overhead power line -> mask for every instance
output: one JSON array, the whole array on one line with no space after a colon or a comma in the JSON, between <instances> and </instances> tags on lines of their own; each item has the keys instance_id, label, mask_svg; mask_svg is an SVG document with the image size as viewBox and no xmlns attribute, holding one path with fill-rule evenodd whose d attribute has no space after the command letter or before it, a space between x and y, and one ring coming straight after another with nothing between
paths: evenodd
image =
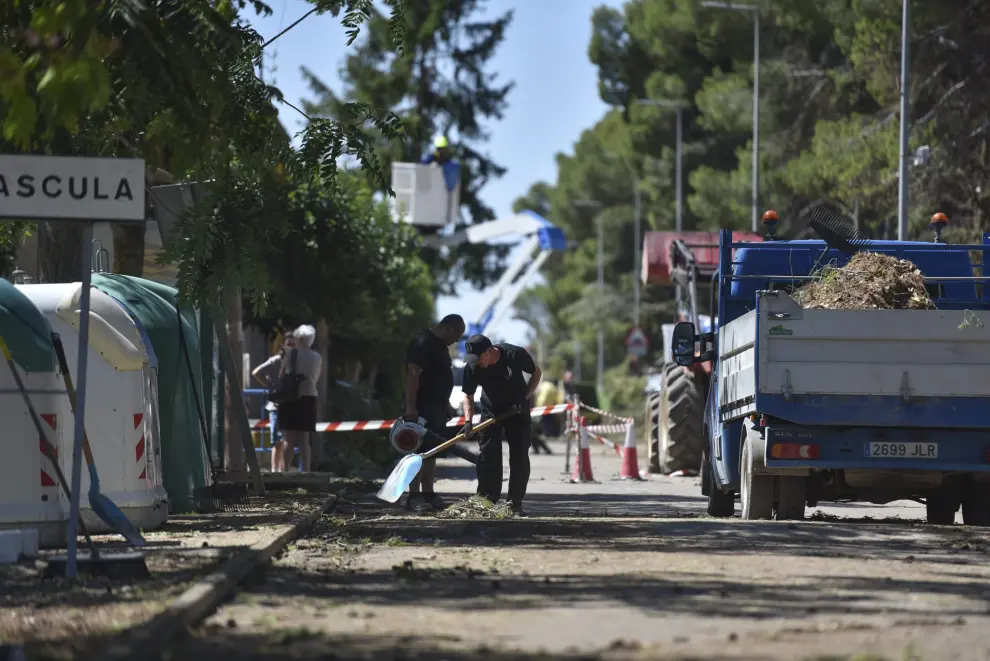
<instances>
[{"instance_id":1,"label":"overhead power line","mask_svg":"<svg viewBox=\"0 0 990 661\"><path fill-rule=\"evenodd\" d=\"M263 44L261 47L263 49L291 30L300 23L318 10L318 7L314 7L294 22Z\"/></svg>"}]
</instances>

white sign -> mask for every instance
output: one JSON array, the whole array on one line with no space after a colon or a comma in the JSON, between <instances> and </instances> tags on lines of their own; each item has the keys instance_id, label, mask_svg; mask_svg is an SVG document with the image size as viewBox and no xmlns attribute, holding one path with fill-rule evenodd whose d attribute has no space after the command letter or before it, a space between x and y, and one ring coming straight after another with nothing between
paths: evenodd
<instances>
[{"instance_id":1,"label":"white sign","mask_svg":"<svg viewBox=\"0 0 990 661\"><path fill-rule=\"evenodd\" d=\"M0 220L13 219L73 220L145 222L145 163L143 159L61 157L38 155L0 155Z\"/></svg>"}]
</instances>

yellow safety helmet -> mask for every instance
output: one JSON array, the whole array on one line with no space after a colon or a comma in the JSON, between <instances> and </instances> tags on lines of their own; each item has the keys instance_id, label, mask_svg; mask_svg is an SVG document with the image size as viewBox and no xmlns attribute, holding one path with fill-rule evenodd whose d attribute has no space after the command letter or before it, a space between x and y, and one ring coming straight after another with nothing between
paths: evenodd
<instances>
[{"instance_id":1,"label":"yellow safety helmet","mask_svg":"<svg viewBox=\"0 0 990 661\"><path fill-rule=\"evenodd\" d=\"M450 145L446 136L441 135L434 139L434 147L437 149L441 149L446 148Z\"/></svg>"}]
</instances>

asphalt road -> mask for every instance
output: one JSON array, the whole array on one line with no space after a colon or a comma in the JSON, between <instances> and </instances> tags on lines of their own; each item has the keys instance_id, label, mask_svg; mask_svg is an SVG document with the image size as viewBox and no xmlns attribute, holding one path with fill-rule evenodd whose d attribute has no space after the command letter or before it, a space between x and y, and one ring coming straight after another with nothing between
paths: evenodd
<instances>
[{"instance_id":1,"label":"asphalt road","mask_svg":"<svg viewBox=\"0 0 990 661\"><path fill-rule=\"evenodd\" d=\"M617 480L620 465L618 457L612 450L600 445L591 449L593 475L597 483L569 483L572 468L565 471L565 448L563 443L553 445L554 455L533 455L529 502L526 509L536 515L566 514L573 510L605 512L610 516L684 516L705 514L706 499L701 493L700 478L647 475L645 481ZM925 521L925 505L910 501L898 501L884 505L835 503L806 509L806 518L827 518ZM460 460L446 459L438 461L438 492L461 497L474 493L474 467ZM641 468L646 469L646 456L640 458ZM961 514L957 514L957 523L962 523ZM467 444L470 449L477 452L477 447ZM737 498L736 517L740 511ZM508 479L507 467L503 475Z\"/></svg>"},{"instance_id":2,"label":"asphalt road","mask_svg":"<svg viewBox=\"0 0 990 661\"><path fill-rule=\"evenodd\" d=\"M697 478L651 477L644 481L617 481L618 457L600 448L592 449L595 483L571 484L565 471L562 445L554 456L534 456L526 519L490 520L417 517L368 497L355 499L312 536L276 562L266 576L217 613L174 658L276 659L301 658L505 661L520 659L835 659L990 659L990 535L961 525L938 527L925 524L923 505L817 507L804 522L754 522L707 518ZM437 491L454 500L474 493L473 467L454 458L443 461Z\"/></svg>"}]
</instances>

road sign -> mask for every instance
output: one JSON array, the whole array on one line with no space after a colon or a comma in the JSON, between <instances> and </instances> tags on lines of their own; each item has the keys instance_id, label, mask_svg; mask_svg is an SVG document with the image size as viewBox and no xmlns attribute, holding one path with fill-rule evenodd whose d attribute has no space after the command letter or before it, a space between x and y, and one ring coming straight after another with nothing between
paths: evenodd
<instances>
[{"instance_id":1,"label":"road sign","mask_svg":"<svg viewBox=\"0 0 990 661\"><path fill-rule=\"evenodd\" d=\"M627 353L632 356L637 357L642 357L649 351L649 341L644 331L638 327L633 327L627 335L626 342Z\"/></svg>"},{"instance_id":2,"label":"road sign","mask_svg":"<svg viewBox=\"0 0 990 661\"><path fill-rule=\"evenodd\" d=\"M0 155L0 219L29 219L73 221L145 222L145 164L143 159L64 157L37 155Z\"/></svg>"}]
</instances>

